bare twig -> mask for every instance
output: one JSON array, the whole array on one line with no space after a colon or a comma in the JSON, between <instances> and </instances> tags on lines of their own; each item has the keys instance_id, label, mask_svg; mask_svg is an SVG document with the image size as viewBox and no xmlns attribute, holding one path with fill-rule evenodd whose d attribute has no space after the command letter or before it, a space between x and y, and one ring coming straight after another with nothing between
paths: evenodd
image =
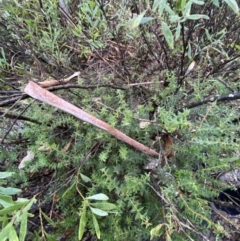
<instances>
[{"instance_id":1,"label":"bare twig","mask_svg":"<svg viewBox=\"0 0 240 241\"><path fill-rule=\"evenodd\" d=\"M11 119L15 119L19 120L28 121L36 124L40 124L42 123L38 121L38 120L24 116L20 116L15 114L9 113L11 114L0 111L0 115L1 115L0 117L5 117Z\"/></svg>"},{"instance_id":2,"label":"bare twig","mask_svg":"<svg viewBox=\"0 0 240 241\"><path fill-rule=\"evenodd\" d=\"M6 132L1 140L0 144L3 144L5 139L6 139L7 136L10 132L15 124L19 118L30 106L30 104L26 106L21 112L14 120L7 132Z\"/></svg>"},{"instance_id":3,"label":"bare twig","mask_svg":"<svg viewBox=\"0 0 240 241\"><path fill-rule=\"evenodd\" d=\"M20 95L16 97L8 98L6 100L0 101L0 107L7 106L20 100L22 100L28 98L28 95L24 94Z\"/></svg>"},{"instance_id":4,"label":"bare twig","mask_svg":"<svg viewBox=\"0 0 240 241\"><path fill-rule=\"evenodd\" d=\"M119 89L124 90L128 89L128 85L124 86L123 87L111 84L107 84L91 85L86 85L70 84L65 84L67 85L50 86L52 87L47 88L47 90L52 91L63 89L77 88L84 89L94 89L102 87L108 87L114 89Z\"/></svg>"},{"instance_id":5,"label":"bare twig","mask_svg":"<svg viewBox=\"0 0 240 241\"><path fill-rule=\"evenodd\" d=\"M229 101L237 99L240 99L240 92L233 92L235 93L231 93L222 95L217 95L205 98L201 100L194 102L191 103L183 106L183 108L179 109L178 110L178 111L182 111L184 109L189 109L205 104L209 102L220 101Z\"/></svg>"},{"instance_id":6,"label":"bare twig","mask_svg":"<svg viewBox=\"0 0 240 241\"><path fill-rule=\"evenodd\" d=\"M40 82L38 83L42 86L40 87L48 87L61 84L65 84L69 82L72 78L79 76L82 73L79 71L77 72L76 72L69 77L62 80L57 80L53 79L49 80L46 80L42 82Z\"/></svg>"},{"instance_id":7,"label":"bare twig","mask_svg":"<svg viewBox=\"0 0 240 241\"><path fill-rule=\"evenodd\" d=\"M114 89L118 89L125 90L129 88L127 84L123 87L111 84L93 85L89 85L83 86L85 85L71 84L66 84L64 85L60 85L48 87L47 90L51 91L55 91L63 89L79 88L80 89L93 89L103 87L108 87ZM6 100L0 101L0 107L8 106L9 105L18 101L18 100L22 100L30 97L26 94L23 94L23 93L19 91L19 95L17 96L6 96Z\"/></svg>"}]
</instances>

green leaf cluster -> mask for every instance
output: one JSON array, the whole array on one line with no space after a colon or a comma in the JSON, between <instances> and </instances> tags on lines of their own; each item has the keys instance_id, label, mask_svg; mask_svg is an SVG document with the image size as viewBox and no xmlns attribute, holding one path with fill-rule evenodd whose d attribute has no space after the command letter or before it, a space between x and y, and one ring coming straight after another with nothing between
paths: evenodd
<instances>
[{"instance_id":1,"label":"green leaf cluster","mask_svg":"<svg viewBox=\"0 0 240 241\"><path fill-rule=\"evenodd\" d=\"M36 201L34 197L30 200L22 198L19 198L14 202L11 195L15 195L20 193L21 191L20 189L8 187L9 188L0 187L0 221L1 225L0 238L2 240L9 240L24 241L27 233L27 222L29 217L32 217L32 214L28 213L31 207ZM13 172L0 172L0 179L4 179L13 175ZM3 180L0 181L1 185L3 184Z\"/></svg>"}]
</instances>

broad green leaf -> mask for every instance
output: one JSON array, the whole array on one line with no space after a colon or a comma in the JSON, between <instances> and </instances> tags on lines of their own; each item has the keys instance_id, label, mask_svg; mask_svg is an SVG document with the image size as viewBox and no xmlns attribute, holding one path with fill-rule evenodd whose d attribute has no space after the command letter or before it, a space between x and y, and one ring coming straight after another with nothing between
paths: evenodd
<instances>
[{"instance_id":1,"label":"broad green leaf","mask_svg":"<svg viewBox=\"0 0 240 241\"><path fill-rule=\"evenodd\" d=\"M134 19L129 20L127 25L132 29L134 29L138 27L141 23L142 19L144 16L146 12L145 10L144 12L140 14L133 18Z\"/></svg>"},{"instance_id":2,"label":"broad green leaf","mask_svg":"<svg viewBox=\"0 0 240 241\"><path fill-rule=\"evenodd\" d=\"M16 202L14 203L24 203L22 202L26 203L29 202L29 199L25 198L18 198Z\"/></svg>"},{"instance_id":3,"label":"broad green leaf","mask_svg":"<svg viewBox=\"0 0 240 241\"><path fill-rule=\"evenodd\" d=\"M235 46L237 50L240 50L240 45L238 45L236 44Z\"/></svg>"},{"instance_id":4,"label":"broad green leaf","mask_svg":"<svg viewBox=\"0 0 240 241\"><path fill-rule=\"evenodd\" d=\"M34 196L30 201L28 199L28 202L26 206L24 207L23 211L28 211L34 203L36 203L37 200L36 200ZM19 201L18 199L17 201ZM21 202L23 202L22 200Z\"/></svg>"},{"instance_id":5,"label":"broad green leaf","mask_svg":"<svg viewBox=\"0 0 240 241\"><path fill-rule=\"evenodd\" d=\"M209 17L207 15L199 14L194 14L187 16L187 19L196 20L203 18L201 19L207 19L208 21Z\"/></svg>"},{"instance_id":6,"label":"broad green leaf","mask_svg":"<svg viewBox=\"0 0 240 241\"><path fill-rule=\"evenodd\" d=\"M144 24L154 19L153 17L143 17L140 22L140 24Z\"/></svg>"},{"instance_id":7,"label":"broad green leaf","mask_svg":"<svg viewBox=\"0 0 240 241\"><path fill-rule=\"evenodd\" d=\"M91 182L91 179L88 177L80 173L80 175L82 179L85 183L90 182Z\"/></svg>"},{"instance_id":8,"label":"broad green leaf","mask_svg":"<svg viewBox=\"0 0 240 241\"><path fill-rule=\"evenodd\" d=\"M9 240L12 241L19 241L16 231L12 225L9 230Z\"/></svg>"},{"instance_id":9,"label":"broad green leaf","mask_svg":"<svg viewBox=\"0 0 240 241\"><path fill-rule=\"evenodd\" d=\"M233 11L237 14L239 14L239 8L237 2L234 0L224 0Z\"/></svg>"},{"instance_id":10,"label":"broad green leaf","mask_svg":"<svg viewBox=\"0 0 240 241\"><path fill-rule=\"evenodd\" d=\"M165 224L160 224L158 225L152 229L150 231L150 240L151 240L155 237L159 237L159 233L161 229L164 225Z\"/></svg>"},{"instance_id":11,"label":"broad green leaf","mask_svg":"<svg viewBox=\"0 0 240 241\"><path fill-rule=\"evenodd\" d=\"M227 56L227 53L223 50L225 49L220 49L213 47L210 46L210 49L213 49L220 54Z\"/></svg>"},{"instance_id":12,"label":"broad green leaf","mask_svg":"<svg viewBox=\"0 0 240 241\"><path fill-rule=\"evenodd\" d=\"M84 232L84 231L87 221L86 211L87 203L88 202L84 201L83 207L80 220L79 223L78 238L80 240L82 239Z\"/></svg>"},{"instance_id":13,"label":"broad green leaf","mask_svg":"<svg viewBox=\"0 0 240 241\"><path fill-rule=\"evenodd\" d=\"M172 10L168 4L165 4L165 10L169 13L170 17L172 15L176 15L176 13Z\"/></svg>"},{"instance_id":14,"label":"broad green leaf","mask_svg":"<svg viewBox=\"0 0 240 241\"><path fill-rule=\"evenodd\" d=\"M44 212L41 212L41 213L45 219L48 223L49 224L53 226L54 227L56 227L56 225L52 220L52 219L47 216Z\"/></svg>"},{"instance_id":15,"label":"broad green leaf","mask_svg":"<svg viewBox=\"0 0 240 241\"><path fill-rule=\"evenodd\" d=\"M3 179L11 176L15 173L11 172L0 172L0 179Z\"/></svg>"},{"instance_id":16,"label":"broad green leaf","mask_svg":"<svg viewBox=\"0 0 240 241\"><path fill-rule=\"evenodd\" d=\"M92 196L86 198L86 199L91 200L108 200L109 199L105 194L101 193L97 194L96 194Z\"/></svg>"},{"instance_id":17,"label":"broad green leaf","mask_svg":"<svg viewBox=\"0 0 240 241\"><path fill-rule=\"evenodd\" d=\"M43 212L41 212L41 213L46 221L51 225L51 226L56 227L56 224Z\"/></svg>"},{"instance_id":18,"label":"broad green leaf","mask_svg":"<svg viewBox=\"0 0 240 241\"><path fill-rule=\"evenodd\" d=\"M204 5L204 1L194 0L192 0L192 2L198 5Z\"/></svg>"},{"instance_id":19,"label":"broad green leaf","mask_svg":"<svg viewBox=\"0 0 240 241\"><path fill-rule=\"evenodd\" d=\"M18 199L17 202L14 203L17 204L25 203L24 204L25 206L19 210L15 216L16 216L16 222L21 222L22 217L22 213L27 213L28 218L29 217L33 217L35 215L28 213L28 211L31 207L36 201L35 197L34 197L30 200L28 200L24 203L23 200L20 200L20 203Z\"/></svg>"},{"instance_id":20,"label":"broad green leaf","mask_svg":"<svg viewBox=\"0 0 240 241\"><path fill-rule=\"evenodd\" d=\"M2 223L2 227L5 227L8 223L8 219L7 215L2 215L4 216L0 216L0 222Z\"/></svg>"},{"instance_id":21,"label":"broad green leaf","mask_svg":"<svg viewBox=\"0 0 240 241\"><path fill-rule=\"evenodd\" d=\"M158 8L158 12L160 18L161 17L164 10L166 4L166 0L155 0L153 4L152 11L155 12L156 12Z\"/></svg>"},{"instance_id":22,"label":"broad green leaf","mask_svg":"<svg viewBox=\"0 0 240 241\"><path fill-rule=\"evenodd\" d=\"M181 10L183 9L186 4L186 1L188 0L180 0L180 4Z\"/></svg>"},{"instance_id":23,"label":"broad green leaf","mask_svg":"<svg viewBox=\"0 0 240 241\"><path fill-rule=\"evenodd\" d=\"M221 31L217 32L217 36L221 35L221 36L217 38L220 39L224 37L226 33L226 29L224 27ZM233 46L232 44L231 48Z\"/></svg>"},{"instance_id":24,"label":"broad green leaf","mask_svg":"<svg viewBox=\"0 0 240 241\"><path fill-rule=\"evenodd\" d=\"M64 199L68 199L71 195L72 194L74 189L76 185L75 180L70 187L63 193L62 198Z\"/></svg>"},{"instance_id":25,"label":"broad green leaf","mask_svg":"<svg viewBox=\"0 0 240 241\"><path fill-rule=\"evenodd\" d=\"M179 22L181 18L181 17L177 15L171 15L170 18L170 22L173 22L171 23L175 22Z\"/></svg>"},{"instance_id":26,"label":"broad green leaf","mask_svg":"<svg viewBox=\"0 0 240 241\"><path fill-rule=\"evenodd\" d=\"M12 223L8 223L8 225L3 228L0 233L0 240L3 241L4 241L8 238L10 230L12 226Z\"/></svg>"},{"instance_id":27,"label":"broad green leaf","mask_svg":"<svg viewBox=\"0 0 240 241\"><path fill-rule=\"evenodd\" d=\"M34 217L34 214L28 213L28 218L30 218Z\"/></svg>"},{"instance_id":28,"label":"broad green leaf","mask_svg":"<svg viewBox=\"0 0 240 241\"><path fill-rule=\"evenodd\" d=\"M90 207L90 208L92 212L93 213L99 216L108 216L108 213L106 211L96 208L94 208Z\"/></svg>"},{"instance_id":29,"label":"broad green leaf","mask_svg":"<svg viewBox=\"0 0 240 241\"><path fill-rule=\"evenodd\" d=\"M153 9L151 10L155 12L160 5L161 1L162 0L154 0L152 8Z\"/></svg>"},{"instance_id":30,"label":"broad green leaf","mask_svg":"<svg viewBox=\"0 0 240 241\"><path fill-rule=\"evenodd\" d=\"M9 195L13 195L17 194L21 192L21 189L14 188L8 187L9 188L0 187L0 194Z\"/></svg>"},{"instance_id":31,"label":"broad green leaf","mask_svg":"<svg viewBox=\"0 0 240 241\"><path fill-rule=\"evenodd\" d=\"M192 1L188 1L185 6L182 12L183 16L186 17L190 15L190 13L192 5Z\"/></svg>"},{"instance_id":32,"label":"broad green leaf","mask_svg":"<svg viewBox=\"0 0 240 241\"><path fill-rule=\"evenodd\" d=\"M168 232L166 235L166 241L172 241L171 237Z\"/></svg>"},{"instance_id":33,"label":"broad green leaf","mask_svg":"<svg viewBox=\"0 0 240 241\"><path fill-rule=\"evenodd\" d=\"M212 1L213 3L216 7L220 7L219 0L214 0Z\"/></svg>"},{"instance_id":34,"label":"broad green leaf","mask_svg":"<svg viewBox=\"0 0 240 241\"><path fill-rule=\"evenodd\" d=\"M166 5L167 5L166 2L168 0L160 0L160 3L158 13L159 17L161 18L162 15Z\"/></svg>"},{"instance_id":35,"label":"broad green leaf","mask_svg":"<svg viewBox=\"0 0 240 241\"><path fill-rule=\"evenodd\" d=\"M212 42L212 39L210 34L208 30L206 28L205 31L206 35L208 39L208 40Z\"/></svg>"},{"instance_id":36,"label":"broad green leaf","mask_svg":"<svg viewBox=\"0 0 240 241\"><path fill-rule=\"evenodd\" d=\"M26 212L24 212L21 216L21 221L19 235L19 239L20 241L24 241L26 236L27 228L28 213Z\"/></svg>"},{"instance_id":37,"label":"broad green leaf","mask_svg":"<svg viewBox=\"0 0 240 241\"><path fill-rule=\"evenodd\" d=\"M182 0L178 0L176 1L175 10L178 14L180 10L181 12L181 4Z\"/></svg>"},{"instance_id":38,"label":"broad green leaf","mask_svg":"<svg viewBox=\"0 0 240 241\"><path fill-rule=\"evenodd\" d=\"M18 210L23 207L26 203L15 203L14 205L1 210L0 211L0 215L10 214L15 211Z\"/></svg>"},{"instance_id":39,"label":"broad green leaf","mask_svg":"<svg viewBox=\"0 0 240 241\"><path fill-rule=\"evenodd\" d=\"M97 220L94 214L92 213L93 222L96 234L98 239L100 239L100 233L101 235L99 225Z\"/></svg>"},{"instance_id":40,"label":"broad green leaf","mask_svg":"<svg viewBox=\"0 0 240 241\"><path fill-rule=\"evenodd\" d=\"M14 203L11 196L4 195L0 194L0 204L5 208L13 205Z\"/></svg>"},{"instance_id":41,"label":"broad green leaf","mask_svg":"<svg viewBox=\"0 0 240 241\"><path fill-rule=\"evenodd\" d=\"M91 203L91 206L101 209L105 211L109 211L115 209L116 209L116 205L111 203L105 202L107 203L102 202L100 203Z\"/></svg>"},{"instance_id":42,"label":"broad green leaf","mask_svg":"<svg viewBox=\"0 0 240 241\"><path fill-rule=\"evenodd\" d=\"M186 0L177 0L176 7L176 12L178 12L182 11L182 10L184 7L186 3Z\"/></svg>"},{"instance_id":43,"label":"broad green leaf","mask_svg":"<svg viewBox=\"0 0 240 241\"><path fill-rule=\"evenodd\" d=\"M162 28L163 34L165 38L165 39L167 42L171 50L172 49L174 48L174 38L172 33L169 27L166 23L162 21Z\"/></svg>"},{"instance_id":44,"label":"broad green leaf","mask_svg":"<svg viewBox=\"0 0 240 241\"><path fill-rule=\"evenodd\" d=\"M175 40L178 40L179 36L180 38L181 25L182 24L178 23L177 28L175 34Z\"/></svg>"}]
</instances>

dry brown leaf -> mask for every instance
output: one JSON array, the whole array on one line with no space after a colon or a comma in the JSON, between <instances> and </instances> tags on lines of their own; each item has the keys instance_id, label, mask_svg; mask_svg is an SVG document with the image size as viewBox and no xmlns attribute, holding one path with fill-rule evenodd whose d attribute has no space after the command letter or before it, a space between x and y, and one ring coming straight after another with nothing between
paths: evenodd
<instances>
[{"instance_id":1,"label":"dry brown leaf","mask_svg":"<svg viewBox=\"0 0 240 241\"><path fill-rule=\"evenodd\" d=\"M175 151L173 149L173 143L171 138L170 135L166 134L163 139L164 141L164 147L165 151L164 154L166 158L167 158L171 157L175 155Z\"/></svg>"},{"instance_id":2,"label":"dry brown leaf","mask_svg":"<svg viewBox=\"0 0 240 241\"><path fill-rule=\"evenodd\" d=\"M195 61L191 62L191 63L185 73L185 76L187 76L194 68L196 64L196 62Z\"/></svg>"},{"instance_id":3,"label":"dry brown leaf","mask_svg":"<svg viewBox=\"0 0 240 241\"><path fill-rule=\"evenodd\" d=\"M53 203L55 203L59 201L60 197L58 195L54 194L52 199Z\"/></svg>"},{"instance_id":4,"label":"dry brown leaf","mask_svg":"<svg viewBox=\"0 0 240 241\"><path fill-rule=\"evenodd\" d=\"M71 140L64 146L63 151L67 152L71 144L72 140Z\"/></svg>"},{"instance_id":5,"label":"dry brown leaf","mask_svg":"<svg viewBox=\"0 0 240 241\"><path fill-rule=\"evenodd\" d=\"M43 152L47 152L51 149L50 148L46 143L42 143L42 144L38 149L39 151Z\"/></svg>"},{"instance_id":6,"label":"dry brown leaf","mask_svg":"<svg viewBox=\"0 0 240 241\"><path fill-rule=\"evenodd\" d=\"M31 151L27 151L27 155L20 161L20 163L18 167L19 169L23 169L25 166L26 162L29 162L33 160L35 155L35 153Z\"/></svg>"},{"instance_id":7,"label":"dry brown leaf","mask_svg":"<svg viewBox=\"0 0 240 241\"><path fill-rule=\"evenodd\" d=\"M143 129L150 125L152 123L149 121L140 121L139 126L142 130Z\"/></svg>"},{"instance_id":8,"label":"dry brown leaf","mask_svg":"<svg viewBox=\"0 0 240 241\"><path fill-rule=\"evenodd\" d=\"M56 219L61 221L65 219L64 218L55 212L53 212L53 215Z\"/></svg>"}]
</instances>

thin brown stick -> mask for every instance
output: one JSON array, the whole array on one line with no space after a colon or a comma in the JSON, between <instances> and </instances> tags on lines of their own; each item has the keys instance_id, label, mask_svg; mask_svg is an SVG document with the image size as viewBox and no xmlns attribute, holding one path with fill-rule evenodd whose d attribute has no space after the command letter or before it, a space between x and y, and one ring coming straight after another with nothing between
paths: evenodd
<instances>
[{"instance_id":1,"label":"thin brown stick","mask_svg":"<svg viewBox=\"0 0 240 241\"><path fill-rule=\"evenodd\" d=\"M82 73L79 71L77 72L76 72L72 75L71 76L60 81L58 80L53 79L49 80L46 80L42 82L39 82L40 86L46 88L44 87L56 86L54 85L64 84L68 83L71 79L80 75Z\"/></svg>"},{"instance_id":2,"label":"thin brown stick","mask_svg":"<svg viewBox=\"0 0 240 241\"><path fill-rule=\"evenodd\" d=\"M64 111L70 114L71 114L81 120L89 123L105 131L114 136L120 140L145 153L154 156L158 156L158 154L155 150L151 149L144 145L129 137L123 133L116 129L112 127L108 124L97 118L89 114L75 106L71 104L57 96L47 90L42 88L33 82L30 81L23 91L33 98L37 99Z\"/></svg>"}]
</instances>

